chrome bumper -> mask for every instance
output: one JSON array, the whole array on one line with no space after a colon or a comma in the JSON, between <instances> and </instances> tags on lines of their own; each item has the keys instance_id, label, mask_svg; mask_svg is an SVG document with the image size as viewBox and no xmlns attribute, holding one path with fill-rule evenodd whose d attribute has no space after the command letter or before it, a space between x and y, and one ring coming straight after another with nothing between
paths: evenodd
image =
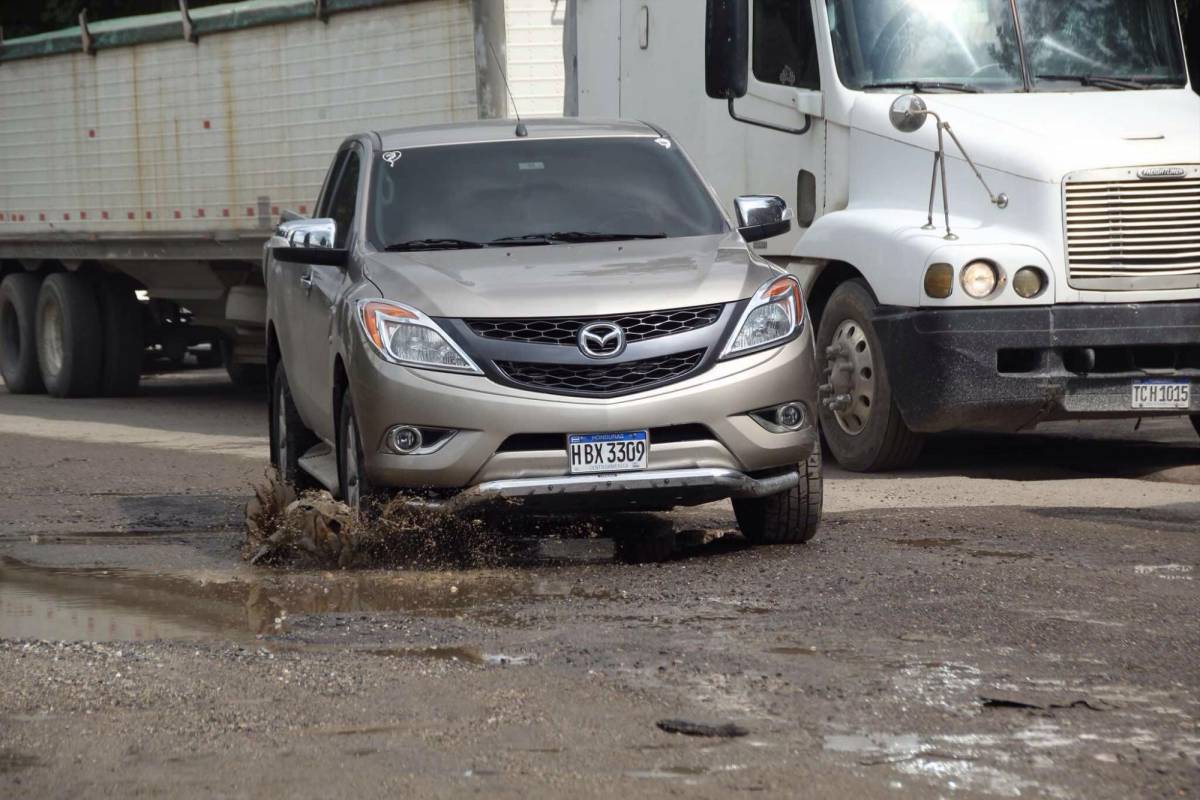
<instances>
[{"instance_id":1,"label":"chrome bumper","mask_svg":"<svg viewBox=\"0 0 1200 800\"><path fill-rule=\"evenodd\" d=\"M800 477L796 470L763 478L755 478L738 471L727 469L697 468L586 475L509 479L486 482L464 490L447 502L447 508L457 512L496 501L511 500L534 506L573 510L668 509L676 506L697 505L724 499L763 497L787 491L799 485Z\"/></svg>"}]
</instances>

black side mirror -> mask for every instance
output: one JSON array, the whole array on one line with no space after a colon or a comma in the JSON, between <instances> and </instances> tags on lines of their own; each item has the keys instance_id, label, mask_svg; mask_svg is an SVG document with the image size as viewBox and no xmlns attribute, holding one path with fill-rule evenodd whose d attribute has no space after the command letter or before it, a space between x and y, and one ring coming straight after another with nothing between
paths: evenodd
<instances>
[{"instance_id":1,"label":"black side mirror","mask_svg":"<svg viewBox=\"0 0 1200 800\"><path fill-rule=\"evenodd\" d=\"M272 254L278 262L342 267L348 264L348 249L342 249L319 247L304 247L278 246L271 248Z\"/></svg>"},{"instance_id":2,"label":"black side mirror","mask_svg":"<svg viewBox=\"0 0 1200 800\"><path fill-rule=\"evenodd\" d=\"M726 100L744 97L748 89L749 31L749 9L747 0L707 0L706 17L705 55L706 91L710 98Z\"/></svg>"},{"instance_id":3,"label":"black side mirror","mask_svg":"<svg viewBox=\"0 0 1200 800\"><path fill-rule=\"evenodd\" d=\"M750 195L736 198L735 203L739 232L747 243L760 241L788 233L792 229L793 213L782 198L775 196L762 196Z\"/></svg>"}]
</instances>

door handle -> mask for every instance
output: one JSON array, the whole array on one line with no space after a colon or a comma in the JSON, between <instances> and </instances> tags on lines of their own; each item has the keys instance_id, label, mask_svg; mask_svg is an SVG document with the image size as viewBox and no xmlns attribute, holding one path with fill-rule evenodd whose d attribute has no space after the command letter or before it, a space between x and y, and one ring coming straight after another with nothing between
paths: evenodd
<instances>
[{"instance_id":1,"label":"door handle","mask_svg":"<svg viewBox=\"0 0 1200 800\"><path fill-rule=\"evenodd\" d=\"M301 276L299 280L300 284L304 289L306 293L311 291L314 282L312 273L308 272Z\"/></svg>"}]
</instances>

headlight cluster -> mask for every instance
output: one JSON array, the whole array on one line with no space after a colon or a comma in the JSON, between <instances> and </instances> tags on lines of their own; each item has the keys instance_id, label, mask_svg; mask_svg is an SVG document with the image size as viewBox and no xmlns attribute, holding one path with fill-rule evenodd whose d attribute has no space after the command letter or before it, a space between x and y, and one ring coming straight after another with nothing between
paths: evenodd
<instances>
[{"instance_id":1,"label":"headlight cluster","mask_svg":"<svg viewBox=\"0 0 1200 800\"><path fill-rule=\"evenodd\" d=\"M978 301L996 297L1005 286L1006 278L1004 273L995 263L985 260L975 260L965 265L959 276L959 283L968 296ZM946 263L936 263L929 266L924 277L924 291L927 296L936 299L947 299L954 293L954 267ZM1043 294L1049 283L1046 273L1040 267L1024 266L1017 271L1012 281L1014 292L1023 299L1033 299Z\"/></svg>"},{"instance_id":2,"label":"headlight cluster","mask_svg":"<svg viewBox=\"0 0 1200 800\"><path fill-rule=\"evenodd\" d=\"M760 288L745 311L734 336L721 357L728 358L748 354L788 340L804 323L804 304L798 280L788 275L774 280Z\"/></svg>"},{"instance_id":3,"label":"headlight cluster","mask_svg":"<svg viewBox=\"0 0 1200 800\"><path fill-rule=\"evenodd\" d=\"M447 371L482 374L480 370L458 346L446 337L434 321L416 309L397 303L373 300L358 302L359 321L367 339L384 359L397 364Z\"/></svg>"}]
</instances>

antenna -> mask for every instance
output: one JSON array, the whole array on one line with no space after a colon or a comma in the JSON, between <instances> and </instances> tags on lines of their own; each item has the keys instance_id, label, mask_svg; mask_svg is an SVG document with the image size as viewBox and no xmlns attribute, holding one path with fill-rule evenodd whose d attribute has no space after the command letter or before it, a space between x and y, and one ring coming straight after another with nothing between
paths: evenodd
<instances>
[{"instance_id":1,"label":"antenna","mask_svg":"<svg viewBox=\"0 0 1200 800\"><path fill-rule=\"evenodd\" d=\"M515 136L523 138L528 136L528 131L521 119L517 105L510 86L504 69L499 60L495 50L489 38L486 43L499 70L503 81L515 115L517 119L517 124L515 132Z\"/></svg>"}]
</instances>

